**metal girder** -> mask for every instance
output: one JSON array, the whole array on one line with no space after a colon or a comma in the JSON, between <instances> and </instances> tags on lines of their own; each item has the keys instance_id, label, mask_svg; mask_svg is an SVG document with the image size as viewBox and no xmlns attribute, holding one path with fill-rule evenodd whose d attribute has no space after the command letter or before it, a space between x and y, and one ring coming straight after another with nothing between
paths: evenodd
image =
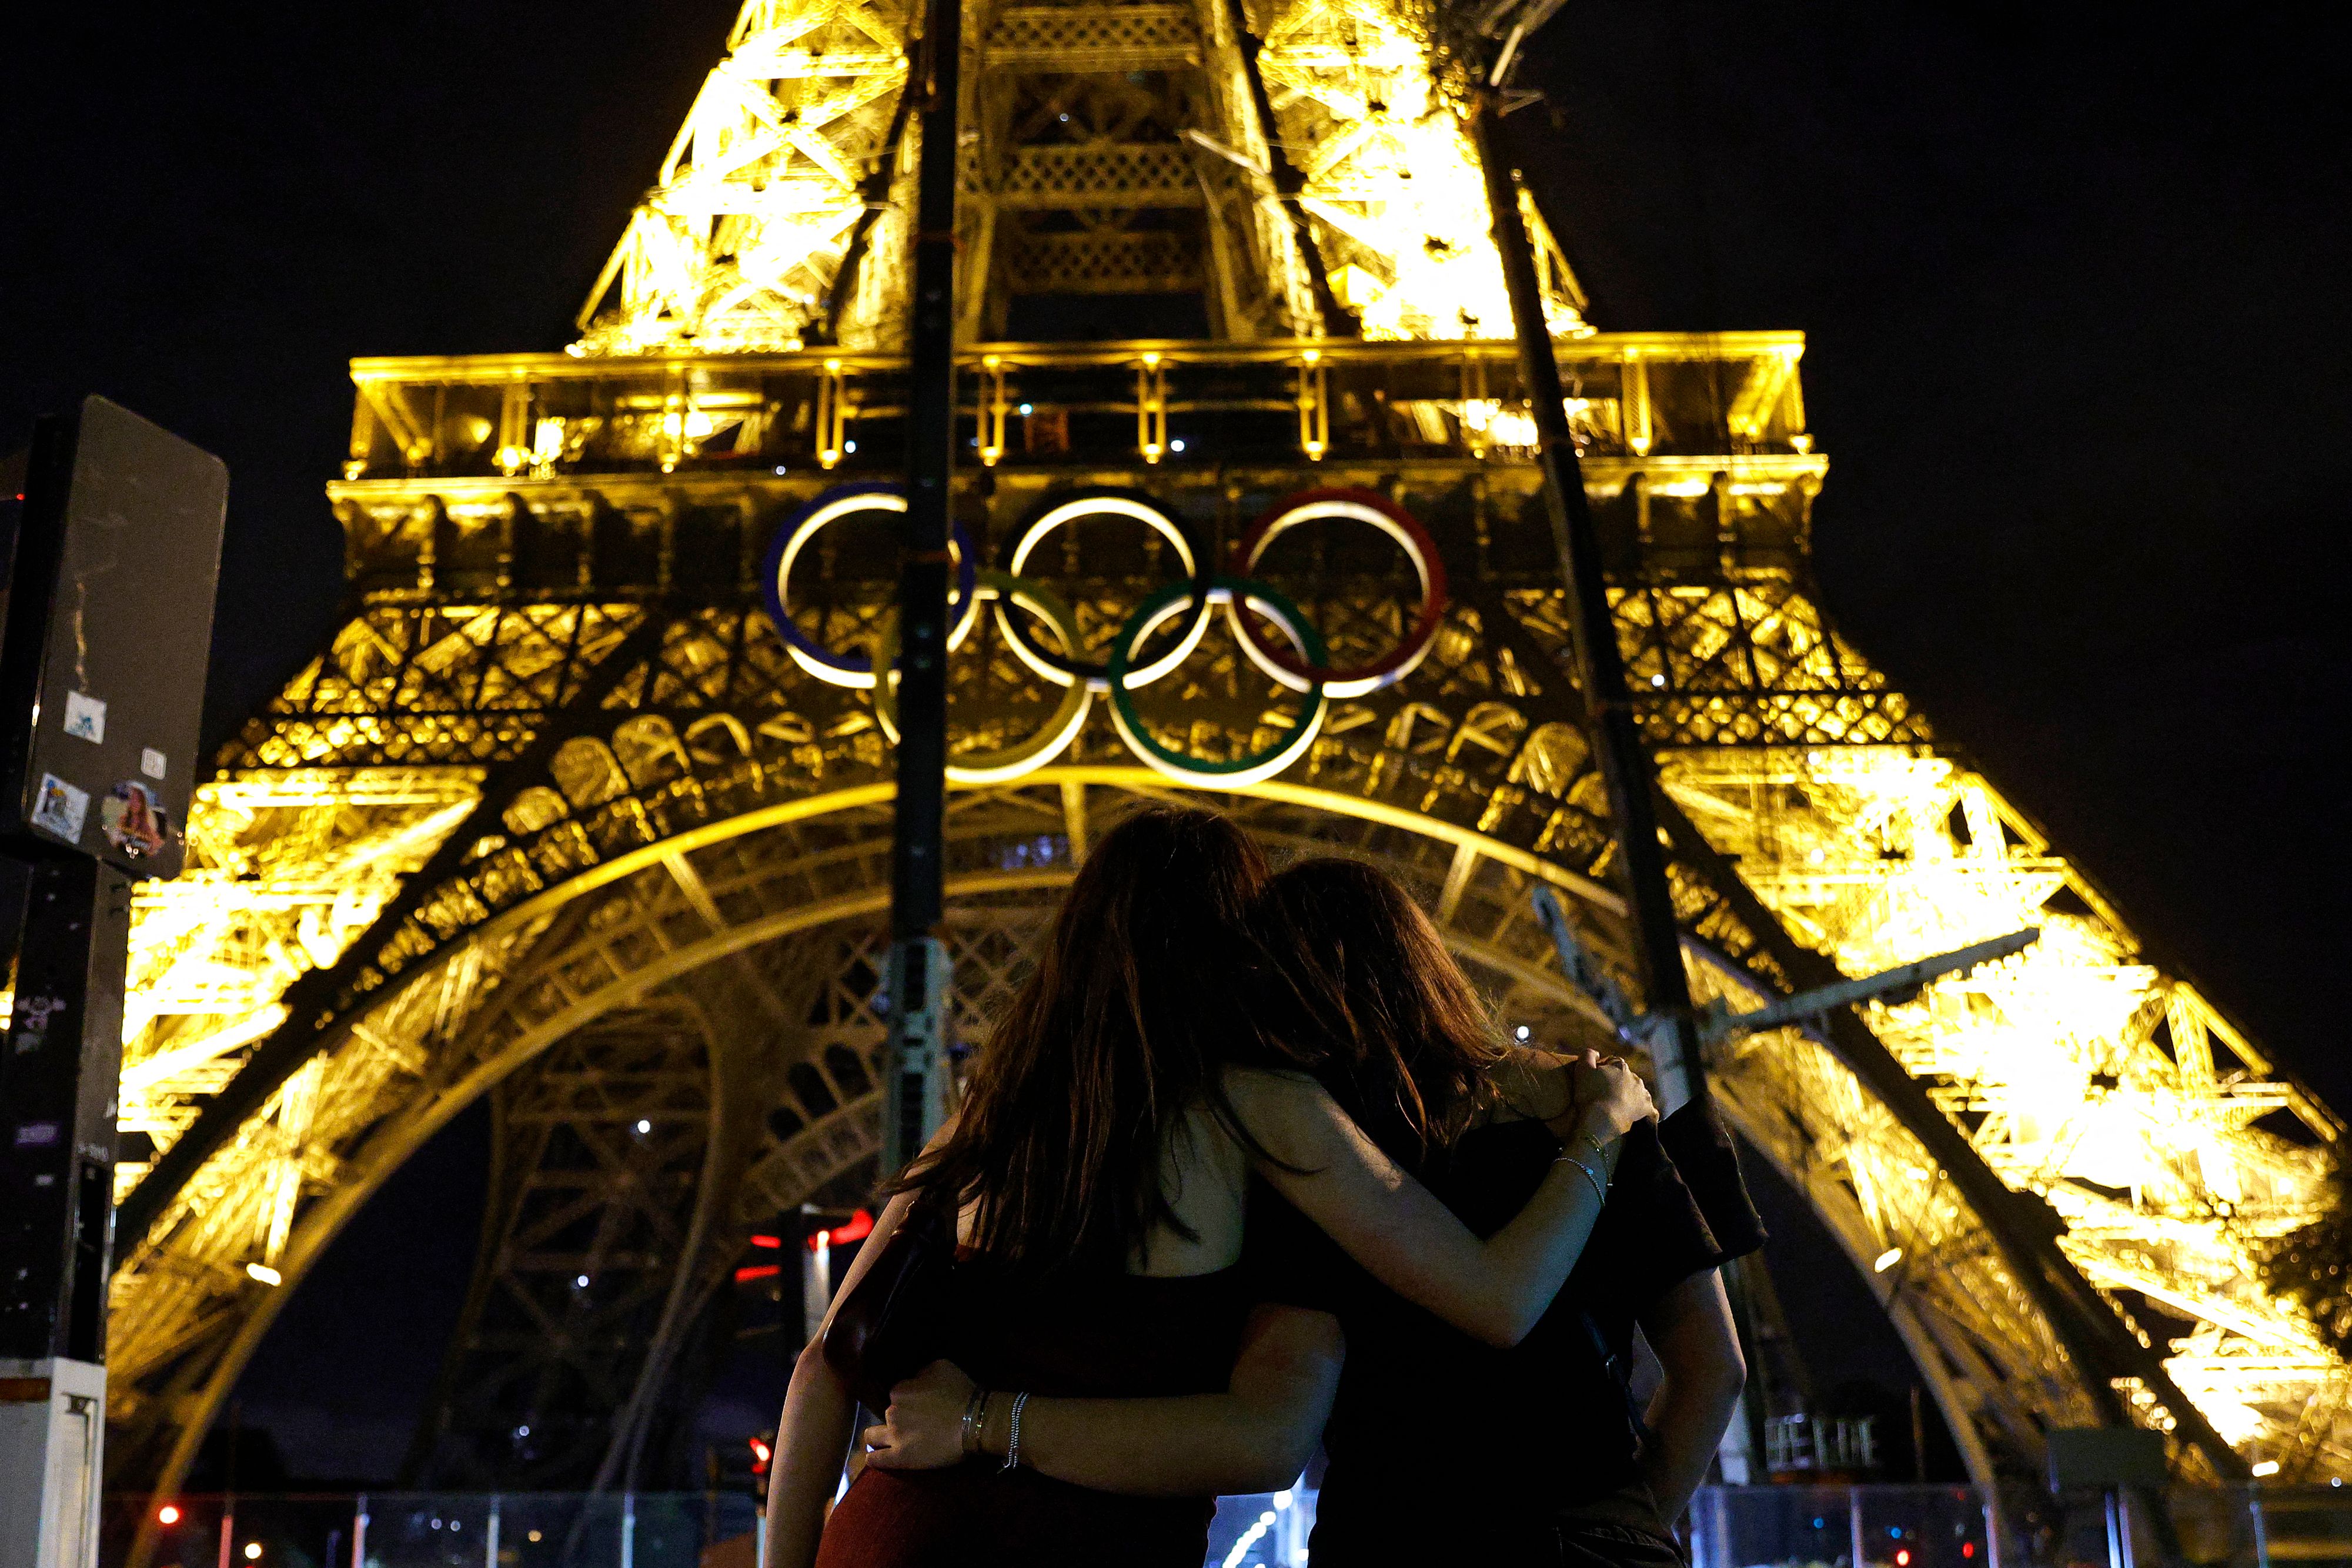
<instances>
[{"instance_id":1,"label":"metal girder","mask_svg":"<svg viewBox=\"0 0 2352 1568\"><path fill-rule=\"evenodd\" d=\"M1136 5L1114 6L1009 6L999 9L984 47L984 69L1079 74L1200 68L1203 46L1191 5Z\"/></svg>"},{"instance_id":2,"label":"metal girder","mask_svg":"<svg viewBox=\"0 0 2352 1568\"><path fill-rule=\"evenodd\" d=\"M1117 208L1124 211L1162 207L1192 208L1202 204L1185 147L1174 142L1097 142L1068 146L1023 147L1003 164L993 197L1000 207L1013 210L1060 210Z\"/></svg>"}]
</instances>

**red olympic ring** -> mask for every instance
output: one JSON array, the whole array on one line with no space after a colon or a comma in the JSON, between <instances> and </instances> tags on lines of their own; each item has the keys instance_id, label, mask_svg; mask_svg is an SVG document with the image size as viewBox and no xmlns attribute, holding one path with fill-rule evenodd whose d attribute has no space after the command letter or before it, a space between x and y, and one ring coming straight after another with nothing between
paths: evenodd
<instances>
[{"instance_id":1,"label":"red olympic ring","mask_svg":"<svg viewBox=\"0 0 2352 1568\"><path fill-rule=\"evenodd\" d=\"M1263 671L1292 690L1304 692L1318 687L1333 699L1360 696L1397 682L1414 670L1432 647L1447 603L1447 580L1441 553L1424 528L1406 510L1376 492L1356 488L1324 488L1296 493L1265 512L1234 548L1234 575L1251 578L1264 552L1280 534L1299 524L1328 518L1349 518L1372 523L1403 547L1412 559L1423 593L1420 616L1398 647L1382 659L1344 669L1304 662L1271 648L1230 600L1226 606L1228 620L1244 649Z\"/></svg>"}]
</instances>

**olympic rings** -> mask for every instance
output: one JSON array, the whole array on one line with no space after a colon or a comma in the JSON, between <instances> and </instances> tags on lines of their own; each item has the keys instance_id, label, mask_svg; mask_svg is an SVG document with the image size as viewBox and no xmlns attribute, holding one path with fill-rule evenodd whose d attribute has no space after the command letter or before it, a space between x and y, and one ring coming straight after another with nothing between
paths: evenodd
<instances>
[{"instance_id":1,"label":"olympic rings","mask_svg":"<svg viewBox=\"0 0 2352 1568\"><path fill-rule=\"evenodd\" d=\"M908 505L902 486L893 484L852 484L829 488L787 521L771 545L762 583L768 611L793 661L809 674L834 685L858 690L874 689L876 663L870 656L837 653L815 641L793 619L782 600L794 559L803 546L828 524L860 512L905 513ZM959 565L950 609L954 614L946 643L950 651L962 644L977 619L979 599L976 592L977 552L961 522L951 524L951 549Z\"/></svg>"},{"instance_id":2,"label":"olympic rings","mask_svg":"<svg viewBox=\"0 0 2352 1568\"><path fill-rule=\"evenodd\" d=\"M1276 743L1251 756L1226 762L1207 761L1161 746L1150 735L1134 708L1129 666L1135 647L1173 615L1190 607L1195 593L1192 584L1179 582L1159 591L1139 607L1121 629L1111 648L1108 674L1114 722L1124 741L1154 769L1180 782L1206 788L1238 789L1259 783L1283 771L1311 745L1320 729L1328 706L1323 689L1310 685L1305 708ZM1237 625L1242 623L1237 599L1279 623L1308 667L1319 665L1327 654L1321 637L1289 600L1265 584L1231 577L1215 577L1199 608L1212 599L1224 603Z\"/></svg>"},{"instance_id":3,"label":"olympic rings","mask_svg":"<svg viewBox=\"0 0 2352 1568\"><path fill-rule=\"evenodd\" d=\"M964 754L946 766L950 779L972 785L1012 781L1067 751L1087 723L1095 692L1108 693L1114 726L1129 748L1153 769L1181 783L1223 790L1245 788L1278 775L1303 756L1319 735L1333 702L1366 695L1410 675L1433 648L1448 602L1447 575L1436 543L1412 515L1375 491L1331 487L1293 494L1263 514L1234 549L1232 575L1218 574L1210 551L1170 508L1137 491L1102 489L1050 497L1024 522L1002 570L982 570L972 540L960 524L950 533L956 570L948 649L961 647L977 623L981 601L990 601L1006 647L1032 674L1063 689L1052 713L1031 736L1010 746ZM1282 533L1321 519L1369 522L1406 551L1421 587L1420 612L1394 650L1370 663L1334 668L1324 638L1290 599L1251 575ZM1139 716L1134 694L1174 671L1200 644L1219 605L1240 648L1256 670L1302 699L1299 711L1267 747L1230 761L1211 761L1156 741ZM1063 597L1021 573L1049 533L1080 518L1101 514L1141 522L1173 548L1185 577L1154 591L1124 622L1100 664L1083 658L1080 622ZM793 661L812 676L843 687L871 691L879 727L894 745L898 740L896 615L883 615L870 657L835 652L817 643L788 612L783 601L794 560L810 539L827 524L861 512L903 513L908 507L902 486L859 483L828 489L790 518L770 547L763 587L768 610ZM1173 623L1179 627L1170 647L1140 664L1138 651ZM1274 622L1281 638L1269 641L1250 612ZM1043 622L1051 635L1041 640L1031 618Z\"/></svg>"},{"instance_id":4,"label":"olympic rings","mask_svg":"<svg viewBox=\"0 0 2352 1568\"><path fill-rule=\"evenodd\" d=\"M1265 550L1282 533L1305 522L1342 517L1370 523L1402 546L1411 558L1423 591L1420 617L1395 650L1381 660L1346 669L1330 669L1316 659L1303 664L1271 650L1229 599L1227 618L1243 648L1262 671L1291 690L1304 692L1317 686L1336 700L1360 696L1391 685L1411 673L1431 650L1446 605L1447 582L1441 553L1423 526L1405 510L1374 491L1349 488L1310 490L1291 496L1263 515L1234 548L1235 572L1245 578L1254 571Z\"/></svg>"},{"instance_id":5,"label":"olympic rings","mask_svg":"<svg viewBox=\"0 0 2352 1568\"><path fill-rule=\"evenodd\" d=\"M1189 656L1205 633L1209 618L1212 560L1206 549L1198 549L1181 522L1150 497L1121 490L1091 490L1076 497L1052 502L1026 521L1010 553L1005 570L1019 577L1034 549L1055 528L1081 517L1097 515L1122 516L1143 523L1172 545L1191 582L1192 619L1175 646L1129 677L1139 685L1153 684ZM1081 660L1075 637L1061 658L1047 653L1010 617L1007 605L1001 600L997 611L999 624L1015 655L1034 673L1059 685L1081 678L1097 692L1111 690L1108 664Z\"/></svg>"},{"instance_id":6,"label":"olympic rings","mask_svg":"<svg viewBox=\"0 0 2352 1568\"><path fill-rule=\"evenodd\" d=\"M1062 698L1054 713L1029 740L1016 745L950 759L944 769L950 780L982 784L1008 781L1049 762L1068 747L1084 726L1093 697L1087 682L1064 678ZM1003 621L1016 603L1044 620L1060 639L1066 654L1080 646L1076 618L1064 601L1043 585L1000 571L979 572L975 590L980 597L997 600L997 615ZM887 673L872 687L877 721L894 745L898 738L894 664L898 649L896 613L887 616L874 650L874 667Z\"/></svg>"}]
</instances>

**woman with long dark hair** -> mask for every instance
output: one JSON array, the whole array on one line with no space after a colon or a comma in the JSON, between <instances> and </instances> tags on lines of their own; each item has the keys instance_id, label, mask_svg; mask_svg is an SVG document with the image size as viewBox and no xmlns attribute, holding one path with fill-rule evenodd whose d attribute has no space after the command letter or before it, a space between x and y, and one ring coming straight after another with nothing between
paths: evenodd
<instances>
[{"instance_id":1,"label":"woman with long dark hair","mask_svg":"<svg viewBox=\"0 0 2352 1568\"><path fill-rule=\"evenodd\" d=\"M1517 1345L1474 1337L1377 1284L1281 1206L1252 1215L1251 1249L1280 1258L1285 1277L1260 1282L1278 1298L1337 1312L1348 1340L1345 1371L1324 1439L1328 1456L1311 1552L1317 1568L1422 1561L1668 1568L1680 1560L1670 1525L1702 1475L1742 1383L1743 1368L1716 1266L1726 1255L1649 1124L1623 1139L1601 1219L1566 1287ZM1421 1177L1476 1233L1495 1234L1565 1158L1553 1131L1577 1090L1553 1057L1501 1043L1486 1010L1412 896L1391 878L1360 862L1316 858L1276 876L1259 912L1260 933L1292 980L1266 995L1260 1010L1277 1034L1320 1051L1314 1069L1335 1100L1402 1166ZM1029 1416L1058 1439L1036 1462L1049 1473L1124 1490L1146 1490L1172 1470L1175 1453L1205 1470L1232 1451L1232 1428L1202 1401L1041 1401ZM890 1426L906 1464L940 1458L943 1415L971 1385L956 1366L933 1365L894 1395ZM1666 1378L1645 1413L1633 1410L1622 1371L1637 1319L1660 1355Z\"/></svg>"},{"instance_id":2,"label":"woman with long dark hair","mask_svg":"<svg viewBox=\"0 0 2352 1568\"><path fill-rule=\"evenodd\" d=\"M903 1179L836 1295L836 1312L923 1193L950 1198L960 1217L942 1356L971 1373L943 1469L906 1469L887 1426L867 1435L877 1452L827 1520L854 1415L854 1400L822 1353L823 1330L798 1363L783 1414L769 1507L769 1562L781 1567L1118 1560L1136 1568L1200 1563L1214 1494L1294 1477L1327 1413L1340 1354L1336 1325L1322 1312L1275 1307L1242 1260L1244 1197L1255 1171L1387 1284L1487 1343L1514 1343L1537 1320L1575 1262L1600 1207L1596 1164L1651 1107L1637 1080L1625 1071L1587 1071L1588 1101L1562 1127L1601 1152L1548 1173L1517 1217L1481 1241L1381 1151L1257 1019L1268 964L1251 919L1268 876L1262 856L1236 827L1211 813L1159 807L1136 814L1106 834L1074 882L1035 970L983 1050L957 1117ZM1039 1419L1031 1400L1070 1407L1131 1399L1181 1401L1204 1417L1208 1431L1152 1457L1164 1461L1148 1481L1124 1488L1087 1470L1121 1454L1071 1455L1057 1418Z\"/></svg>"}]
</instances>

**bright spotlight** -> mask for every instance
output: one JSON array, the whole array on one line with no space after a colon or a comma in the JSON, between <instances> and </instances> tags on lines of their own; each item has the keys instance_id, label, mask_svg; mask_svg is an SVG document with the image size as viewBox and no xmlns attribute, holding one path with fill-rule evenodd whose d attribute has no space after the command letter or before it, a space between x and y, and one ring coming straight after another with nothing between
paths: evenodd
<instances>
[{"instance_id":1,"label":"bright spotlight","mask_svg":"<svg viewBox=\"0 0 2352 1568\"><path fill-rule=\"evenodd\" d=\"M1898 1247L1889 1249L1878 1256L1874 1263L1874 1271L1882 1273L1892 1268L1903 1259L1903 1249Z\"/></svg>"}]
</instances>

